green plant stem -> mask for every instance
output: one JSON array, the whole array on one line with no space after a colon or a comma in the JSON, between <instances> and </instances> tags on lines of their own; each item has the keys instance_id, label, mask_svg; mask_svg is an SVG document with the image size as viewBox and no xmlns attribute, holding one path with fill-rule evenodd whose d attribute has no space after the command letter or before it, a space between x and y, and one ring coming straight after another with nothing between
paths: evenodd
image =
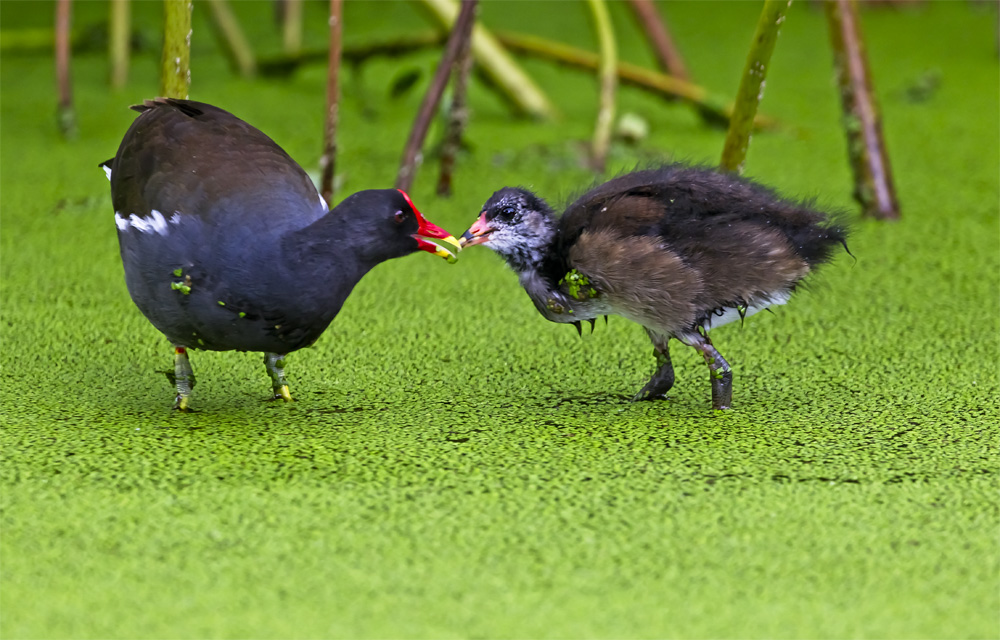
<instances>
[{"instance_id":1,"label":"green plant stem","mask_svg":"<svg viewBox=\"0 0 1000 640\"><path fill-rule=\"evenodd\" d=\"M711 123L727 126L733 107L720 96L712 94L703 87L627 62L619 62L617 66L618 79L622 85L634 87L663 97L677 98L694 106ZM495 39L511 51L585 70L597 70L600 63L598 54L561 43L530 35L510 32L494 32ZM354 65L362 64L371 58L381 56L398 57L431 47L441 46L445 38L443 34L427 31L346 46L343 51L343 60ZM326 49L305 52L296 58L280 56L260 61L258 67L261 75L288 75L301 65L314 64L326 59ZM778 123L772 118L758 113L753 120L755 129L774 128Z\"/></svg>"},{"instance_id":2,"label":"green plant stem","mask_svg":"<svg viewBox=\"0 0 1000 640\"><path fill-rule=\"evenodd\" d=\"M127 81L130 55L130 41L131 37L130 28L130 0L111 0L110 5L109 34L109 57L111 62L110 83L113 89L119 89L124 86Z\"/></svg>"},{"instance_id":3,"label":"green plant stem","mask_svg":"<svg viewBox=\"0 0 1000 640\"><path fill-rule=\"evenodd\" d=\"M223 47L226 52L233 66L242 77L250 77L256 74L257 65L254 53L240 26L238 21L227 0L206 0Z\"/></svg>"},{"instance_id":4,"label":"green plant stem","mask_svg":"<svg viewBox=\"0 0 1000 640\"><path fill-rule=\"evenodd\" d=\"M848 0L826 0L825 5L843 111L843 116L849 156L855 183L854 196L861 206L863 215L880 219L894 220L901 216L895 191L888 154L882 133L881 119L874 93L855 2Z\"/></svg>"},{"instance_id":5,"label":"green plant stem","mask_svg":"<svg viewBox=\"0 0 1000 640\"><path fill-rule=\"evenodd\" d=\"M284 51L287 55L296 56L301 53L303 28L303 5L302 0L282 0L283 11L282 29L283 45Z\"/></svg>"},{"instance_id":6,"label":"green plant stem","mask_svg":"<svg viewBox=\"0 0 1000 640\"><path fill-rule=\"evenodd\" d=\"M762 98L768 66L779 32L791 0L765 0L747 58L737 95L725 142L720 165L723 170L742 173L753 127L753 122L760 102Z\"/></svg>"},{"instance_id":7,"label":"green plant stem","mask_svg":"<svg viewBox=\"0 0 1000 640\"><path fill-rule=\"evenodd\" d=\"M600 95L599 108L592 143L592 162L595 170L604 173L615 112L615 95L617 84L617 55L615 39L606 3L602 0L587 0L598 38L600 53L600 61L598 71L600 82Z\"/></svg>"},{"instance_id":8,"label":"green plant stem","mask_svg":"<svg viewBox=\"0 0 1000 640\"><path fill-rule=\"evenodd\" d=\"M620 62L617 66L618 77L623 85L632 86L664 96L677 98L693 105L705 116L714 122L728 123L733 107L717 96L713 96L703 87L626 62ZM526 34L507 32L496 32L497 40L510 50L582 69L596 70L601 62L597 54L562 43ZM776 123L773 119L762 116L756 116L753 124L758 128L774 127Z\"/></svg>"},{"instance_id":9,"label":"green plant stem","mask_svg":"<svg viewBox=\"0 0 1000 640\"><path fill-rule=\"evenodd\" d=\"M428 48L441 46L446 40L447 34L439 32L427 30L364 43L343 46L341 54L343 62L353 65L360 65L372 58L380 56L398 57ZM303 51L297 56L281 55L258 60L258 71L262 76L287 76L294 72L298 67L327 61L329 55L328 48Z\"/></svg>"},{"instance_id":10,"label":"green plant stem","mask_svg":"<svg viewBox=\"0 0 1000 640\"><path fill-rule=\"evenodd\" d=\"M161 96L187 99L190 89L190 53L192 0L164 0L164 41L161 65Z\"/></svg>"},{"instance_id":11,"label":"green plant stem","mask_svg":"<svg viewBox=\"0 0 1000 640\"><path fill-rule=\"evenodd\" d=\"M520 112L535 118L546 120L554 118L557 112L554 106L534 81L520 67L491 33L483 25L476 24L473 28L472 52L476 62L491 81L501 92ZM455 0L420 0L446 29L451 29L459 10L459 3Z\"/></svg>"}]
</instances>

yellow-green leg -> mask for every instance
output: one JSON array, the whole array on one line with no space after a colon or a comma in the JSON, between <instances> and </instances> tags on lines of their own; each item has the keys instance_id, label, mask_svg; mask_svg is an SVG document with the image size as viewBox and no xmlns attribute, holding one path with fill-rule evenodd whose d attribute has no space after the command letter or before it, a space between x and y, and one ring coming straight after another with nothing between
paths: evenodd
<instances>
[{"instance_id":1,"label":"yellow-green leg","mask_svg":"<svg viewBox=\"0 0 1000 640\"><path fill-rule=\"evenodd\" d=\"M264 360L267 371L272 381L273 397L274 400L281 399L287 402L292 401L288 384L284 376L285 354L265 353L265 359Z\"/></svg>"},{"instance_id":2,"label":"yellow-green leg","mask_svg":"<svg viewBox=\"0 0 1000 640\"><path fill-rule=\"evenodd\" d=\"M174 380L177 394L175 398L174 408L182 412L186 412L190 411L189 404L191 393L196 381L194 373L189 361L186 348L183 346L175 345Z\"/></svg>"}]
</instances>

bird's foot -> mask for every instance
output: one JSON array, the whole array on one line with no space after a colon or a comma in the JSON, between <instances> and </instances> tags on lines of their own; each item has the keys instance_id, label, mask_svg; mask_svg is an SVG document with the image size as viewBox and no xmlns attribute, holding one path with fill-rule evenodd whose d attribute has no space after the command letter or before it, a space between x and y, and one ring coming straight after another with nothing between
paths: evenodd
<instances>
[{"instance_id":1,"label":"bird's foot","mask_svg":"<svg viewBox=\"0 0 1000 640\"><path fill-rule=\"evenodd\" d=\"M709 368L712 391L712 402L714 410L727 410L732 408L732 383L733 375L730 365L711 343L706 331L702 329L698 332L693 332L681 336L682 341L700 352Z\"/></svg>"},{"instance_id":2,"label":"bird's foot","mask_svg":"<svg viewBox=\"0 0 1000 640\"><path fill-rule=\"evenodd\" d=\"M175 368L172 377L177 392L173 406L173 408L181 412L187 413L192 411L189 406L190 398L192 390L196 383L196 379L187 354L186 348L182 346L175 346Z\"/></svg>"},{"instance_id":3,"label":"bird's foot","mask_svg":"<svg viewBox=\"0 0 1000 640\"><path fill-rule=\"evenodd\" d=\"M644 387L633 397L632 402L643 401L648 401L667 398L666 394L673 386L675 379L674 371L667 346L667 339L661 339L648 329L646 329L654 343L654 350L653 354L657 363L657 370Z\"/></svg>"},{"instance_id":4,"label":"bird's foot","mask_svg":"<svg viewBox=\"0 0 1000 640\"><path fill-rule=\"evenodd\" d=\"M661 367L645 386L632 398L631 402L660 400L667 399L667 392L672 388L674 381L674 376L672 366L668 363L663 367Z\"/></svg>"},{"instance_id":5,"label":"bird's foot","mask_svg":"<svg viewBox=\"0 0 1000 640\"><path fill-rule=\"evenodd\" d=\"M272 381L273 396L271 400L282 400L289 403L293 400L290 393L289 387L284 374L285 358L285 354L265 353L264 361L268 374Z\"/></svg>"},{"instance_id":6,"label":"bird's foot","mask_svg":"<svg viewBox=\"0 0 1000 640\"><path fill-rule=\"evenodd\" d=\"M728 369L724 371L720 370L711 370L712 400L714 410L727 410L731 409L732 403L732 371Z\"/></svg>"},{"instance_id":7,"label":"bird's foot","mask_svg":"<svg viewBox=\"0 0 1000 640\"><path fill-rule=\"evenodd\" d=\"M731 368L727 361L709 343L702 353L709 367L712 392L713 410L727 410L732 408L732 382L733 376Z\"/></svg>"},{"instance_id":8,"label":"bird's foot","mask_svg":"<svg viewBox=\"0 0 1000 640\"><path fill-rule=\"evenodd\" d=\"M178 394L175 398L173 409L183 413L194 413L195 411L190 406L190 395L184 395Z\"/></svg>"},{"instance_id":9,"label":"bird's foot","mask_svg":"<svg viewBox=\"0 0 1000 640\"><path fill-rule=\"evenodd\" d=\"M651 391L645 387L635 395L634 395L630 401L632 403L643 401L665 400L669 399L665 391L661 392Z\"/></svg>"},{"instance_id":10,"label":"bird's foot","mask_svg":"<svg viewBox=\"0 0 1000 640\"><path fill-rule=\"evenodd\" d=\"M282 400L285 402L292 402L295 400L291 397L289 386L286 384L279 387L275 387L273 390L273 395L271 400L275 401Z\"/></svg>"}]
</instances>

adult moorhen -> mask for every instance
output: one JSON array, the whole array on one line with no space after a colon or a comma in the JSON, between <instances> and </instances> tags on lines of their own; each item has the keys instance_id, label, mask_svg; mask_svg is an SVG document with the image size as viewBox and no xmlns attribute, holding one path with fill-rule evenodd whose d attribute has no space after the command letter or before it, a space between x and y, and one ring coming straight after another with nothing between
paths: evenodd
<instances>
[{"instance_id":1,"label":"adult moorhen","mask_svg":"<svg viewBox=\"0 0 1000 640\"><path fill-rule=\"evenodd\" d=\"M558 219L545 201L526 189L508 187L495 192L485 204L479 218L460 238L462 247L483 244L502 256L513 270L540 313L550 321L580 325L601 315L616 314L643 325L653 343L659 368L633 400L662 398L672 386L675 378L667 346L671 337L699 350L710 368L713 408L728 409L732 399L732 369L709 340L708 330L787 301L799 282L829 258L836 245L846 246L846 230L829 215L804 204L779 197L773 190L746 179L702 168L673 164L626 174L595 187L573 202Z\"/></svg>"},{"instance_id":2,"label":"adult moorhen","mask_svg":"<svg viewBox=\"0 0 1000 640\"><path fill-rule=\"evenodd\" d=\"M131 107L140 113L126 133L114 158L102 164L109 177L127 288L138 309L175 345L176 408L186 412L195 380L187 354L188 349L263 351L275 398L292 400L284 373L285 355L312 344L331 322L358 281L379 262L424 250L454 261L454 254L420 236L458 243L449 233L425 220L404 192L390 189L355 192L331 211L301 167L265 134L226 111L204 103L160 98Z\"/></svg>"}]
</instances>

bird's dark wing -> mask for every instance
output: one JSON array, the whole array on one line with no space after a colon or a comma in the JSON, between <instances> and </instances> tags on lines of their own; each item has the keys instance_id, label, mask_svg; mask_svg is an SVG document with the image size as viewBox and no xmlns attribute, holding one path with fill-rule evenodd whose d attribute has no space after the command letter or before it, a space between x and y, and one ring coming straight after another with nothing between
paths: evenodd
<instances>
[{"instance_id":1,"label":"bird's dark wing","mask_svg":"<svg viewBox=\"0 0 1000 640\"><path fill-rule=\"evenodd\" d=\"M823 260L837 241L838 230L828 224L825 215L795 201L783 199L767 188L732 175L702 169L673 165L654 170L640 171L616 178L586 193L569 207L560 222L559 251L566 271L575 268L587 276L615 307L625 310L623 315L662 329L675 329L686 322L688 326L711 309L747 304L765 299L775 292L788 291L809 272L814 262Z\"/></svg>"},{"instance_id":2,"label":"bird's dark wing","mask_svg":"<svg viewBox=\"0 0 1000 640\"><path fill-rule=\"evenodd\" d=\"M169 99L158 99L132 108L141 112L126 134L111 165L111 183L114 209L124 217L134 214L146 217L154 209L169 219L175 212L183 216L195 216L210 226L224 214L231 222L238 218L240 227L249 232L264 228L275 230L301 228L322 216L326 209L309 177L281 148L262 132L224 110L203 103Z\"/></svg>"},{"instance_id":3,"label":"bird's dark wing","mask_svg":"<svg viewBox=\"0 0 1000 640\"><path fill-rule=\"evenodd\" d=\"M666 165L659 168L633 172L611 180L590 190L569 206L560 221L558 247L563 256L567 253L583 230L612 229L622 236L655 236L669 245L690 240L744 231L754 234L761 228L777 230L799 256L811 265L827 260L835 245L844 243L847 231L835 221L806 203L783 198L769 188L739 176L686 165Z\"/></svg>"}]
</instances>

